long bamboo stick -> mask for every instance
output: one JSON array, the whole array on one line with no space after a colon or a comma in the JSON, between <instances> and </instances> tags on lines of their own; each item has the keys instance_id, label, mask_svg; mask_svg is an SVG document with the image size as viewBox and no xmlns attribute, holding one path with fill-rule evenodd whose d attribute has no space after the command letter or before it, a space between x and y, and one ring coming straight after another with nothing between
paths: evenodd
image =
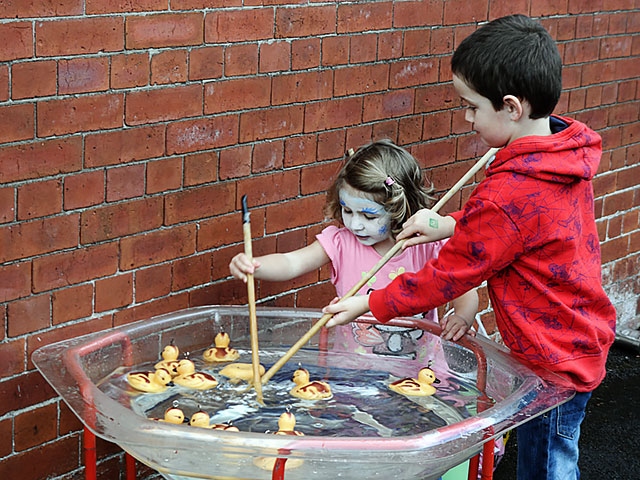
<instances>
[{"instance_id":1,"label":"long bamboo stick","mask_svg":"<svg viewBox=\"0 0 640 480\"><path fill-rule=\"evenodd\" d=\"M278 370L324 326L334 314L327 313L322 316L267 372L261 378L262 384L266 384ZM465 184L494 156L498 149L492 148L484 154L463 176L434 206L431 210L436 212L458 192L461 187ZM401 250L404 240L397 242L376 264L373 268L366 273L359 282L350 289L341 299L348 298L356 294L383 266Z\"/></svg>"}]
</instances>

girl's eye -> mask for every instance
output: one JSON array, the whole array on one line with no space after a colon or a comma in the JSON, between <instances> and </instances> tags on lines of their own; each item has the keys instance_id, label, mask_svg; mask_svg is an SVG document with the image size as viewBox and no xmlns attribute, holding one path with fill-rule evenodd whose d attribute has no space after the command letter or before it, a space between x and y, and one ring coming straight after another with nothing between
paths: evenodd
<instances>
[{"instance_id":1,"label":"girl's eye","mask_svg":"<svg viewBox=\"0 0 640 480\"><path fill-rule=\"evenodd\" d=\"M368 214L364 214L364 217L368 220L374 220L380 217L377 217L379 216Z\"/></svg>"}]
</instances>

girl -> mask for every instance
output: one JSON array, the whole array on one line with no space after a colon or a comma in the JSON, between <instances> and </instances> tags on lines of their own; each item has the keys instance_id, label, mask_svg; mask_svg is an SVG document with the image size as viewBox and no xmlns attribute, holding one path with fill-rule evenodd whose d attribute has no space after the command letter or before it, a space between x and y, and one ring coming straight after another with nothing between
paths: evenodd
<instances>
[{"instance_id":1,"label":"girl","mask_svg":"<svg viewBox=\"0 0 640 480\"><path fill-rule=\"evenodd\" d=\"M381 140L362 147L348 158L328 192L325 213L344 226L327 226L312 244L291 252L271 254L250 260L244 253L237 254L230 263L230 272L236 278L246 282L248 273L254 274L257 279L273 281L291 280L331 262L331 280L340 298L347 292L393 247L404 222L421 209L431 207L434 199L429 195L434 187L425 188L419 164L409 152L387 140ZM422 330L355 322L341 327L336 332L336 340L345 342L350 351L401 356L425 360L429 354L419 340L423 334ZM437 255L445 241L438 241L404 249L384 265L356 295L361 295L386 286L400 273L419 271L428 260ZM443 330L442 337L447 340L458 340L471 328L477 311L478 299L476 291L472 290L452 301L454 313L440 320ZM423 315L428 320L437 321L437 310L433 309Z\"/></svg>"}]
</instances>

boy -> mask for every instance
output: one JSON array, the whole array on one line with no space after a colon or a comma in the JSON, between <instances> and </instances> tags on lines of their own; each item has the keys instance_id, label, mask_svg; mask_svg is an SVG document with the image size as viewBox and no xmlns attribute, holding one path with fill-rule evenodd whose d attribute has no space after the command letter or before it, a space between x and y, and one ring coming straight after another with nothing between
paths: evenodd
<instances>
[{"instance_id":1,"label":"boy","mask_svg":"<svg viewBox=\"0 0 640 480\"><path fill-rule=\"evenodd\" d=\"M423 209L406 222L398 240L406 238L405 246L452 236L438 256L417 273L402 274L385 289L374 291L368 296L352 297L325 307L324 311L335 314L326 326L346 323L369 310L381 323L440 305L486 280L500 335L515 357L532 367L550 370L578 392L572 400L518 427L518 480L578 479L578 439L587 401L604 376L606 358L614 337L616 314L601 285L601 271L599 241L595 223L592 182L601 156L601 137L576 120L551 115L561 93L561 59L555 43L543 26L523 15L511 15L486 24L463 41L452 57L453 87L468 106L464 116L487 146L501 148L486 169L486 177L477 187L461 211L444 217Z\"/></svg>"}]
</instances>

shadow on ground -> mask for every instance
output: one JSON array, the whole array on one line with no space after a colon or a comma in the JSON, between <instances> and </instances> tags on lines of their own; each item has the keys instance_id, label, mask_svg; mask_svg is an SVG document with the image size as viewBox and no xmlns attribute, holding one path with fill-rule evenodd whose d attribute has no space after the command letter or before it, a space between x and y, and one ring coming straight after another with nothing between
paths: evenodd
<instances>
[{"instance_id":1,"label":"shadow on ground","mask_svg":"<svg viewBox=\"0 0 640 480\"><path fill-rule=\"evenodd\" d=\"M640 452L637 445L640 434L640 351L631 347L617 343L612 346L607 362L607 376L601 385L595 390L587 407L587 414L582 426L579 466L582 480L602 479L611 480L631 480L640 478ZM516 437L514 433L507 443L505 455L496 468L493 480L516 480Z\"/></svg>"}]
</instances>

